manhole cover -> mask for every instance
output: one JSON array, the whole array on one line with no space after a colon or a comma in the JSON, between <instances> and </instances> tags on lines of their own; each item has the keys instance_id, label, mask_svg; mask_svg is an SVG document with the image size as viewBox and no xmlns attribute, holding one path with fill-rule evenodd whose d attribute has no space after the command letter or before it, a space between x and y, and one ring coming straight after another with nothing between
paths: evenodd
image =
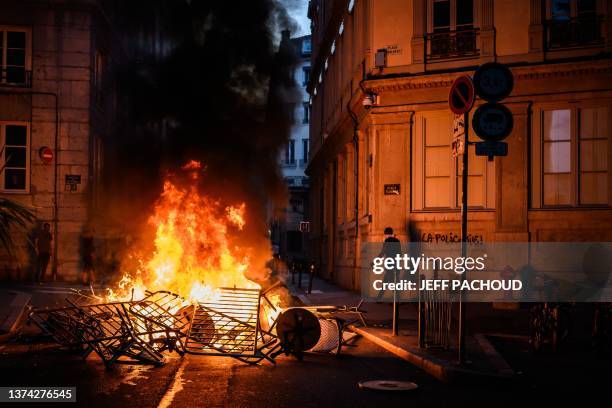
<instances>
[{"instance_id":1,"label":"manhole cover","mask_svg":"<svg viewBox=\"0 0 612 408\"><path fill-rule=\"evenodd\" d=\"M359 382L358 384L361 389L366 389L380 391L409 391L417 389L418 385L412 382L404 381L378 380L370 381Z\"/></svg>"}]
</instances>

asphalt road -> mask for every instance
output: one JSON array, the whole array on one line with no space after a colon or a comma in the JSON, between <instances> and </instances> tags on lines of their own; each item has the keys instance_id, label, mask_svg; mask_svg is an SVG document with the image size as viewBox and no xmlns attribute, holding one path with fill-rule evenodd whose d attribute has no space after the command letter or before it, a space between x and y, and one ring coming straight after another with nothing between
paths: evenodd
<instances>
[{"instance_id":1,"label":"asphalt road","mask_svg":"<svg viewBox=\"0 0 612 408\"><path fill-rule=\"evenodd\" d=\"M102 407L256 407L351 407L441 407L564 406L576 396L580 396L581 406L590 407L589 399L606 397L609 379L609 359L599 358L597 366L581 358L553 358L539 366L551 368L546 370L531 369L533 358L525 351L500 343L500 348L518 364L514 369L524 369L530 374L511 382L500 382L474 378L466 382L445 384L364 339L357 340L356 347L345 348L341 357L309 353L302 362L292 357L280 356L275 366L268 364L249 366L231 358L168 354L165 366L116 365L108 372L98 357L93 354L85 360L60 348L38 335L34 327L26 327L22 336L7 344L0 344L0 386L77 386L77 402L65 406ZM420 389L408 393L372 392L359 389L357 382L376 379L413 381ZM35 306L58 304L70 291L58 288L38 288L32 292ZM44 406L40 403L30 406Z\"/></svg>"},{"instance_id":2,"label":"asphalt road","mask_svg":"<svg viewBox=\"0 0 612 408\"><path fill-rule=\"evenodd\" d=\"M360 339L340 357L328 355L307 355L303 362L291 357L279 356L276 365L249 366L228 357L185 356L169 355L165 365L158 368L136 365L118 365L106 372L101 361L94 355L84 360L48 343L10 344L0 347L0 370L3 386L77 386L77 403L68 406L99 407L274 407L405 407L409 406L430 407L473 405L475 394L481 402L507 392L512 395L508 390L442 384L432 377L367 341ZM389 379L413 381L421 387L416 391L407 393L382 393L360 390L357 382L375 379Z\"/></svg>"}]
</instances>

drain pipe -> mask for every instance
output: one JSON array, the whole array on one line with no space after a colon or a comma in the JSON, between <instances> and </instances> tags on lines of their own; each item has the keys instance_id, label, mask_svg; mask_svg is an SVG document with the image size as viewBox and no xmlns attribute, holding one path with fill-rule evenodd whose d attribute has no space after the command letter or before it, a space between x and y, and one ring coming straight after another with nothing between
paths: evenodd
<instances>
[{"instance_id":1,"label":"drain pipe","mask_svg":"<svg viewBox=\"0 0 612 408\"><path fill-rule=\"evenodd\" d=\"M359 148L358 131L359 123L357 115L352 111L349 100L346 106L354 125L353 134L354 156L353 160L354 164L354 209L355 231L354 266L354 270L356 271L358 267L359 234ZM353 286L354 288L356 283L353 279ZM360 87L361 87L363 81L360 81Z\"/></svg>"}]
</instances>

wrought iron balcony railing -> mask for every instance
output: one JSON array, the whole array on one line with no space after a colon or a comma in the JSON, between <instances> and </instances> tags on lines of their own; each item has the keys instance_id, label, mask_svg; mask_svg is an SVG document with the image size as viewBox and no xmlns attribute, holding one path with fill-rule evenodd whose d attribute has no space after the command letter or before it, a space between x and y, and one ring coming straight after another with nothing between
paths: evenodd
<instances>
[{"instance_id":1,"label":"wrought iron balcony railing","mask_svg":"<svg viewBox=\"0 0 612 408\"><path fill-rule=\"evenodd\" d=\"M30 88L32 85L32 72L21 68L11 67L0 67L0 87L19 87Z\"/></svg>"},{"instance_id":2,"label":"wrought iron balcony railing","mask_svg":"<svg viewBox=\"0 0 612 408\"><path fill-rule=\"evenodd\" d=\"M572 18L564 21L555 21L551 20L546 22L546 37L548 49L561 49L602 44L604 41L602 34L602 28L604 20L602 16L592 15Z\"/></svg>"},{"instance_id":3,"label":"wrought iron balcony railing","mask_svg":"<svg viewBox=\"0 0 612 408\"><path fill-rule=\"evenodd\" d=\"M477 37L479 33L478 29L471 28L453 31L432 33L426 34L426 46L427 60L451 59L458 58L471 57L479 55L479 50L477 44Z\"/></svg>"}]
</instances>

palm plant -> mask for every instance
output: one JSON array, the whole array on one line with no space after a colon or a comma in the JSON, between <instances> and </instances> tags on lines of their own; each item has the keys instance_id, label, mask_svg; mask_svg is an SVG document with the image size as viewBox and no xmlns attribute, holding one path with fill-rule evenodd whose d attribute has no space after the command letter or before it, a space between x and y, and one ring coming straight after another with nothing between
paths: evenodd
<instances>
[{"instance_id":1,"label":"palm plant","mask_svg":"<svg viewBox=\"0 0 612 408\"><path fill-rule=\"evenodd\" d=\"M15 241L12 234L16 232L23 233L27 238L29 226L36 220L36 216L28 208L21 204L5 198L0 198L0 245L6 249L9 253L13 252ZM0 166L0 175L4 170L5 164ZM0 158L4 150L4 145L0 150Z\"/></svg>"}]
</instances>

